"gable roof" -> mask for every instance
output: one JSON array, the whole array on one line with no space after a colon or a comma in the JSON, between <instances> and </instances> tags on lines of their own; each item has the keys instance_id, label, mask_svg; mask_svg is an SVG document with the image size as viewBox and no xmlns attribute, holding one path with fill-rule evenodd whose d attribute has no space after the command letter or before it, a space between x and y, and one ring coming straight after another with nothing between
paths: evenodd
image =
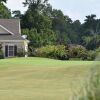
<instances>
[{"instance_id":1,"label":"gable roof","mask_svg":"<svg viewBox=\"0 0 100 100\"><path fill-rule=\"evenodd\" d=\"M0 27L7 31L7 32L12 34L13 35L7 34L0 34L0 42L5 41L28 41L28 40L23 38L21 35L21 33L20 29L21 31L20 26L20 19L0 19Z\"/></svg>"},{"instance_id":2,"label":"gable roof","mask_svg":"<svg viewBox=\"0 0 100 100\"><path fill-rule=\"evenodd\" d=\"M11 33L13 33L15 35L21 34L20 31L20 19L0 19L0 25L10 32Z\"/></svg>"}]
</instances>

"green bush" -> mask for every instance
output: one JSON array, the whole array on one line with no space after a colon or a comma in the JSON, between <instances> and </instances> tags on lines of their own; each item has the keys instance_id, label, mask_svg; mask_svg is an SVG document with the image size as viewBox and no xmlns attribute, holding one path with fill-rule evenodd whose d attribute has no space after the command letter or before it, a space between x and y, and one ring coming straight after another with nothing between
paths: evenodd
<instances>
[{"instance_id":1,"label":"green bush","mask_svg":"<svg viewBox=\"0 0 100 100\"><path fill-rule=\"evenodd\" d=\"M78 45L70 47L69 48L69 52L70 58L79 58L83 60L87 59L87 49L86 51L85 47Z\"/></svg>"},{"instance_id":2,"label":"green bush","mask_svg":"<svg viewBox=\"0 0 100 100\"><path fill-rule=\"evenodd\" d=\"M86 48L82 46L78 45L70 47L69 48L69 52L70 58L78 58L82 60L89 60L90 61L95 59L97 55L97 51L90 51L86 50ZM99 49L98 50L99 52Z\"/></svg>"},{"instance_id":3,"label":"green bush","mask_svg":"<svg viewBox=\"0 0 100 100\"><path fill-rule=\"evenodd\" d=\"M22 50L18 50L17 55L19 57L25 57L25 52Z\"/></svg>"},{"instance_id":4,"label":"green bush","mask_svg":"<svg viewBox=\"0 0 100 100\"><path fill-rule=\"evenodd\" d=\"M89 61L94 60L95 60L95 59L97 55L96 51L88 51L88 52L87 60L91 60Z\"/></svg>"},{"instance_id":5,"label":"green bush","mask_svg":"<svg viewBox=\"0 0 100 100\"><path fill-rule=\"evenodd\" d=\"M29 50L32 52L29 54L31 56L44 57L57 59L62 60L69 60L69 58L72 59L85 60L89 60L90 61L95 59L97 55L97 51L87 51L86 48L80 45L70 46L58 45L54 46L56 45L48 45L40 48L34 49Z\"/></svg>"},{"instance_id":6,"label":"green bush","mask_svg":"<svg viewBox=\"0 0 100 100\"><path fill-rule=\"evenodd\" d=\"M58 45L56 46L52 45L54 46L48 45L47 46L39 48L35 50L35 55L41 57L45 57L57 59L62 60L68 60L69 59L68 52L66 49L67 48L63 45Z\"/></svg>"},{"instance_id":7,"label":"green bush","mask_svg":"<svg viewBox=\"0 0 100 100\"><path fill-rule=\"evenodd\" d=\"M96 48L96 53L99 54L100 52L100 46L97 50Z\"/></svg>"},{"instance_id":8,"label":"green bush","mask_svg":"<svg viewBox=\"0 0 100 100\"><path fill-rule=\"evenodd\" d=\"M100 52L100 47L96 50L99 52Z\"/></svg>"}]
</instances>

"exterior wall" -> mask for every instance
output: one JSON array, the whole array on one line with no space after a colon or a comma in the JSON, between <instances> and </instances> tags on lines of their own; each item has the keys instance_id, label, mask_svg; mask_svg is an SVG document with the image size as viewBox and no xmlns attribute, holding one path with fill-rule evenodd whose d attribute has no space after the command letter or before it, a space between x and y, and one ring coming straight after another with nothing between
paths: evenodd
<instances>
[{"instance_id":1,"label":"exterior wall","mask_svg":"<svg viewBox=\"0 0 100 100\"><path fill-rule=\"evenodd\" d=\"M16 45L17 47L17 52L23 50L24 52L28 52L28 43L23 41L24 42L1 42L0 44L2 44L2 48L4 55L5 58L5 46L8 45ZM26 54L26 56L27 56L27 55Z\"/></svg>"}]
</instances>

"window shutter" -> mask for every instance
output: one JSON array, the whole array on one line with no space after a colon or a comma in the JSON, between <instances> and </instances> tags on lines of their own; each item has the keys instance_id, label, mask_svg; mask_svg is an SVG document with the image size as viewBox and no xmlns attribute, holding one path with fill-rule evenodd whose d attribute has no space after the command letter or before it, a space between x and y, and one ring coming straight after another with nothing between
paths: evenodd
<instances>
[{"instance_id":1,"label":"window shutter","mask_svg":"<svg viewBox=\"0 0 100 100\"><path fill-rule=\"evenodd\" d=\"M15 44L14 49L14 56L17 56L17 46Z\"/></svg>"},{"instance_id":2,"label":"window shutter","mask_svg":"<svg viewBox=\"0 0 100 100\"><path fill-rule=\"evenodd\" d=\"M5 48L5 57L8 57L8 45L6 45Z\"/></svg>"}]
</instances>

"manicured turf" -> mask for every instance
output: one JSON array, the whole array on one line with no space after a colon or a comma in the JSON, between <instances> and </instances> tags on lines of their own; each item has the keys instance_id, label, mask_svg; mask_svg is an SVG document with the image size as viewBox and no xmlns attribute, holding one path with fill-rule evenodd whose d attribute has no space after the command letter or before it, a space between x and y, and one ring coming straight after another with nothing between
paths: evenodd
<instances>
[{"instance_id":1,"label":"manicured turf","mask_svg":"<svg viewBox=\"0 0 100 100\"><path fill-rule=\"evenodd\" d=\"M69 100L73 91L76 91L84 82L85 84L85 79L86 79L89 72L90 68L96 64L100 67L100 63L99 62L79 61L63 61L53 60L42 58L13 58L15 59L10 59L0 60L0 100Z\"/></svg>"}]
</instances>

